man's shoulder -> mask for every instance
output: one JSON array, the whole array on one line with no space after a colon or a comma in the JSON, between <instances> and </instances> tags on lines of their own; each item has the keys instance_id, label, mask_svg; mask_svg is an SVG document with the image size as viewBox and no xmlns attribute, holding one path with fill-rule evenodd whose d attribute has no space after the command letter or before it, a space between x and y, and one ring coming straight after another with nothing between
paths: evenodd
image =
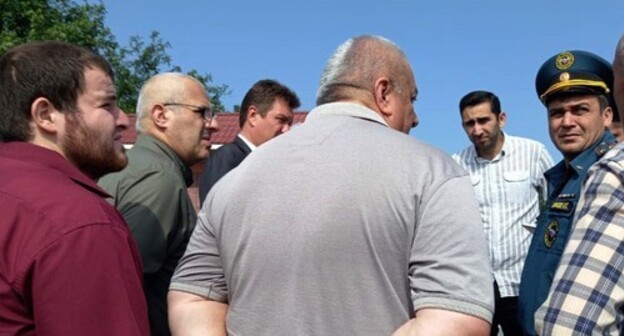
<instances>
[{"instance_id":1,"label":"man's shoulder","mask_svg":"<svg viewBox=\"0 0 624 336\"><path fill-rule=\"evenodd\" d=\"M209 162L210 163L214 164L218 162L224 162L230 164L237 164L251 151L244 142L240 141L240 142L235 141L224 145L220 147L213 152L212 151L206 160L208 166Z\"/></svg>"},{"instance_id":2,"label":"man's shoulder","mask_svg":"<svg viewBox=\"0 0 624 336\"><path fill-rule=\"evenodd\" d=\"M469 146L451 155L453 159L457 162L461 164L467 164L469 160L474 160L476 156L476 152L474 146Z\"/></svg>"},{"instance_id":3,"label":"man's shoulder","mask_svg":"<svg viewBox=\"0 0 624 336\"><path fill-rule=\"evenodd\" d=\"M4 183L0 180L3 185L0 189L0 195L13 199L11 210L17 212L21 209L29 209L28 214L33 216L44 215L46 223L54 223L60 229L70 229L95 223L104 224L115 224L119 218L115 210L105 199L100 191L95 190L90 186L86 186L65 175L55 173L51 170L44 176L42 171L24 171L20 174L23 181L27 181L28 186L18 184ZM40 223L43 227L45 223Z\"/></svg>"},{"instance_id":4,"label":"man's shoulder","mask_svg":"<svg viewBox=\"0 0 624 336\"><path fill-rule=\"evenodd\" d=\"M138 178L155 174L166 175L176 175L179 170L178 164L164 153L147 147L140 146L136 146L127 151L128 163L126 167L120 171L108 174L99 181L106 181L124 179L133 177Z\"/></svg>"},{"instance_id":5,"label":"man's shoulder","mask_svg":"<svg viewBox=\"0 0 624 336\"><path fill-rule=\"evenodd\" d=\"M608 165L614 167L619 167L620 169L624 169L624 142L619 142L616 146L612 148L597 161L598 164L595 166L601 166Z\"/></svg>"},{"instance_id":6,"label":"man's shoulder","mask_svg":"<svg viewBox=\"0 0 624 336\"><path fill-rule=\"evenodd\" d=\"M520 145L527 146L530 148L540 149L545 148L545 145L540 142L536 140L524 137L509 135L506 134L506 140L515 145Z\"/></svg>"}]
</instances>

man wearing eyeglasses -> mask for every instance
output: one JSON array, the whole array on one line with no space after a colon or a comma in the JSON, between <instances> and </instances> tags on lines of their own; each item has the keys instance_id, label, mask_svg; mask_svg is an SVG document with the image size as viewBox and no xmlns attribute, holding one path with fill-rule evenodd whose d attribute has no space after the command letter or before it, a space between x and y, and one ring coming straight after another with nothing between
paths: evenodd
<instances>
[{"instance_id":1,"label":"man wearing eyeglasses","mask_svg":"<svg viewBox=\"0 0 624 336\"><path fill-rule=\"evenodd\" d=\"M232 143L227 144L220 148L210 155L200 176L199 189L200 204L202 204L207 194L217 181L231 170L238 166L249 154L259 146L281 134L285 133L290 129L293 119L293 110L300 106L300 101L296 94L284 85L274 80L264 79L255 83L248 91L242 100L239 118L240 132Z\"/></svg>"},{"instance_id":2,"label":"man wearing eyeglasses","mask_svg":"<svg viewBox=\"0 0 624 336\"><path fill-rule=\"evenodd\" d=\"M211 133L218 129L204 85L193 77L177 73L164 73L152 77L141 88L136 108L138 137L135 144L127 153L129 162L126 168L120 172L108 175L99 180L99 184L114 197L114 204L126 220L137 242L143 261L144 284L152 335L169 335L166 298L169 282L180 258L184 252L196 221L196 213L186 189L193 183L190 166L208 157Z\"/></svg>"}]
</instances>

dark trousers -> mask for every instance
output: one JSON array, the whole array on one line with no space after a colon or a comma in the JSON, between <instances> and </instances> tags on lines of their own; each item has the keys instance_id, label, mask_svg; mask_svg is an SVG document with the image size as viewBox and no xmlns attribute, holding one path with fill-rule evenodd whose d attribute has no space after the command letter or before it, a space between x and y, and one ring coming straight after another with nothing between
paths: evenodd
<instances>
[{"instance_id":1,"label":"dark trousers","mask_svg":"<svg viewBox=\"0 0 624 336\"><path fill-rule=\"evenodd\" d=\"M498 335L498 330L500 325L505 336L516 336L514 335L522 336L522 330L519 323L518 316L518 297L507 297L501 298L497 283L494 281L495 303L495 309L491 332L491 336L495 336Z\"/></svg>"}]
</instances>

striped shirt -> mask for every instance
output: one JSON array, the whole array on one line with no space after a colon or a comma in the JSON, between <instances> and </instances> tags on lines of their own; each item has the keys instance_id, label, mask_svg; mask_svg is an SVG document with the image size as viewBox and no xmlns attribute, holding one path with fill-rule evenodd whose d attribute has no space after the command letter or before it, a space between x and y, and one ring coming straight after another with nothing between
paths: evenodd
<instances>
[{"instance_id":1,"label":"striped shirt","mask_svg":"<svg viewBox=\"0 0 624 336\"><path fill-rule=\"evenodd\" d=\"M491 160L478 157L475 147L471 146L452 156L471 176L473 187L479 202L481 216L487 240L491 266L502 297L511 297L518 296L520 279L525 259L540 210L541 201L546 197L546 181L543 173L554 165L553 160L544 145L536 141L524 138L516 137L504 133L504 143L501 153Z\"/></svg>"},{"instance_id":2,"label":"striped shirt","mask_svg":"<svg viewBox=\"0 0 624 336\"><path fill-rule=\"evenodd\" d=\"M624 278L621 274L624 270L624 143L620 143L610 151L599 161L591 167L577 209L573 230L554 278L548 298L536 313L535 318L536 330L542 335L624 335Z\"/></svg>"}]
</instances>

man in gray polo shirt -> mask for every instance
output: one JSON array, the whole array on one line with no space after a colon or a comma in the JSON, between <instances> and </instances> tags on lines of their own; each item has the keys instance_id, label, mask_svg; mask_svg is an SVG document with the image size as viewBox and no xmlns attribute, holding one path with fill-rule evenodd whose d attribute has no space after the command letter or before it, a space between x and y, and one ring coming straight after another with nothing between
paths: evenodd
<instances>
[{"instance_id":1,"label":"man in gray polo shirt","mask_svg":"<svg viewBox=\"0 0 624 336\"><path fill-rule=\"evenodd\" d=\"M343 43L330 59L322 75L317 100L318 107L311 111L304 124L266 144L215 185L198 216L198 222L186 252L175 273L169 292L169 317L173 333L232 335L390 335L429 334L452 335L489 335L493 306L492 281L478 207L468 175L448 155L405 134L418 123L412 104L416 98L417 90L412 70L403 52L391 42L381 37L360 36Z\"/></svg>"}]
</instances>

